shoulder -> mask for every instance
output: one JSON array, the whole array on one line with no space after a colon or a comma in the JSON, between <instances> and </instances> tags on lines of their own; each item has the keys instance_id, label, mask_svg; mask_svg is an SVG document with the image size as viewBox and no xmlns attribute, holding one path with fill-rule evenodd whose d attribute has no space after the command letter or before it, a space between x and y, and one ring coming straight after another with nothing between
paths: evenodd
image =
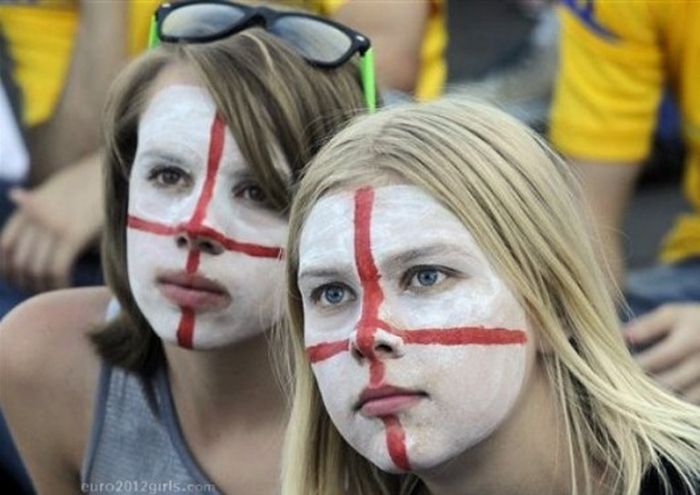
<instances>
[{"instance_id":1,"label":"shoulder","mask_svg":"<svg viewBox=\"0 0 700 495\"><path fill-rule=\"evenodd\" d=\"M35 297L18 306L0 322L0 375L2 379L0 390L0 403L13 436L38 488L45 483L60 483L49 472L62 476L77 472L90 426L94 392L98 379L100 363L87 335L104 321L106 308L111 296L108 290L102 287L56 291Z\"/></svg>"},{"instance_id":2,"label":"shoulder","mask_svg":"<svg viewBox=\"0 0 700 495\"><path fill-rule=\"evenodd\" d=\"M96 371L99 366L99 361L92 348L87 335L104 321L106 308L111 296L106 287L73 289L51 292L34 297L15 308L0 323L0 375L4 378L0 401L5 402L5 395L15 393L26 396L49 387L67 393L77 393L85 384L85 377Z\"/></svg>"},{"instance_id":3,"label":"shoulder","mask_svg":"<svg viewBox=\"0 0 700 495\"><path fill-rule=\"evenodd\" d=\"M85 360L83 353L91 349L87 334L104 321L107 306L111 297L109 290L102 287L61 290L39 295L28 300L15 308L0 321L0 362L4 368L10 366L9 372L20 373L25 367L32 367L33 373L26 378L36 379L37 370L33 366L40 364L42 368L63 363L68 364L78 356Z\"/></svg>"}]
</instances>

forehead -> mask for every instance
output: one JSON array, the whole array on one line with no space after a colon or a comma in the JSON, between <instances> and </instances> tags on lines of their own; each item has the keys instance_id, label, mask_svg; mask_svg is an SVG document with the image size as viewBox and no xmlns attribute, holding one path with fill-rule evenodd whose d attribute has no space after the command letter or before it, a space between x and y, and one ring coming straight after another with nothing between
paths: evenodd
<instances>
[{"instance_id":1,"label":"forehead","mask_svg":"<svg viewBox=\"0 0 700 495\"><path fill-rule=\"evenodd\" d=\"M483 256L471 234L456 216L431 196L417 186L407 185L391 185L372 189L373 201L371 205L357 203L355 191L342 191L322 198L312 209L303 227L300 239L300 264L306 264L320 258L331 258L343 252L353 255L354 249L354 240L360 225L355 219L361 215L369 215L372 251L376 253L387 253L440 243L447 243L459 246L479 257Z\"/></svg>"},{"instance_id":2,"label":"forehead","mask_svg":"<svg viewBox=\"0 0 700 495\"><path fill-rule=\"evenodd\" d=\"M152 134L163 135L179 131L184 132L208 135L209 129L216 113L216 106L210 95L202 86L178 84L159 87L152 95L142 116L139 123L139 134L147 137Z\"/></svg>"}]
</instances>

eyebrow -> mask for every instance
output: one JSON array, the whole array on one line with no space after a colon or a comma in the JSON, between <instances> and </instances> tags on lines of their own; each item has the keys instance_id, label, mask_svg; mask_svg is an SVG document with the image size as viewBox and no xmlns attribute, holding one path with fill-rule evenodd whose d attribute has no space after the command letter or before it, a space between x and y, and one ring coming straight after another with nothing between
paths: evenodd
<instances>
[{"instance_id":1,"label":"eyebrow","mask_svg":"<svg viewBox=\"0 0 700 495\"><path fill-rule=\"evenodd\" d=\"M382 264L393 266L404 265L409 264L418 259L434 256L454 255L465 256L474 259L474 256L463 247L452 243L438 243L400 252L396 254L391 254L385 257Z\"/></svg>"},{"instance_id":2,"label":"eyebrow","mask_svg":"<svg viewBox=\"0 0 700 495\"><path fill-rule=\"evenodd\" d=\"M304 278L313 278L330 279L343 277L349 271L354 271L354 267L349 267L348 265L344 265L339 268L324 267L305 269L298 274L297 279L300 280Z\"/></svg>"},{"instance_id":3,"label":"eyebrow","mask_svg":"<svg viewBox=\"0 0 700 495\"><path fill-rule=\"evenodd\" d=\"M178 165L184 167L187 165L187 161L180 156L176 154L171 153L167 151L155 149L144 151L140 156L141 159L154 160L164 161L174 165Z\"/></svg>"},{"instance_id":4,"label":"eyebrow","mask_svg":"<svg viewBox=\"0 0 700 495\"><path fill-rule=\"evenodd\" d=\"M253 180L257 181L257 177L253 173L247 166L246 168L237 170L231 175L233 179L237 182L241 182L249 180Z\"/></svg>"}]
</instances>

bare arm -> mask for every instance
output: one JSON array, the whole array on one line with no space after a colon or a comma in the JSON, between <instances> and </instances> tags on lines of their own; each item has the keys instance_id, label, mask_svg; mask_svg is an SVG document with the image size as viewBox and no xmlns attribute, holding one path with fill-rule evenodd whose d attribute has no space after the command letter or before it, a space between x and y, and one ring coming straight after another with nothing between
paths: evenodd
<instances>
[{"instance_id":1,"label":"bare arm","mask_svg":"<svg viewBox=\"0 0 700 495\"><path fill-rule=\"evenodd\" d=\"M591 212L594 233L601 239L603 251L618 284L622 284L625 273L625 265L622 247L622 224L633 189L641 168L639 163L600 163L572 160L570 162L581 183L584 198Z\"/></svg>"},{"instance_id":2,"label":"bare arm","mask_svg":"<svg viewBox=\"0 0 700 495\"><path fill-rule=\"evenodd\" d=\"M385 2L350 0L337 11L333 17L340 22L354 28L367 35L372 41L376 55L378 85L412 94L417 84L421 61L421 49L430 6L428 0L406 0Z\"/></svg>"},{"instance_id":3,"label":"bare arm","mask_svg":"<svg viewBox=\"0 0 700 495\"><path fill-rule=\"evenodd\" d=\"M635 356L639 365L662 385L692 403L700 405L700 303L683 304L665 304L649 313L634 319L625 328L625 336L630 344L651 346ZM627 205L640 167L629 164L599 164L580 162L572 162L581 180L585 197L592 211L594 226L603 241L603 248L619 283L624 279L624 261L622 253L621 227Z\"/></svg>"},{"instance_id":4,"label":"bare arm","mask_svg":"<svg viewBox=\"0 0 700 495\"><path fill-rule=\"evenodd\" d=\"M8 220L0 233L0 275L16 285L30 290L41 291L70 286L74 264L79 254L96 241L103 222L103 209L102 205L103 191L101 178L100 155L96 153L55 174L40 186L29 191L18 188L10 192L10 199L17 205L17 209Z\"/></svg>"},{"instance_id":5,"label":"bare arm","mask_svg":"<svg viewBox=\"0 0 700 495\"><path fill-rule=\"evenodd\" d=\"M86 338L86 333L102 320L109 295L104 287L53 292L30 300L15 309L0 322L0 405L13 437L38 493L73 494L79 492L79 470L92 417L92 404L99 366L98 361Z\"/></svg>"},{"instance_id":6,"label":"bare arm","mask_svg":"<svg viewBox=\"0 0 700 495\"><path fill-rule=\"evenodd\" d=\"M69 286L73 266L82 252L95 243L102 222L101 207L102 190L99 145L100 117L106 92L113 78L126 60L126 2L104 2L83 0L80 5L80 19L69 72L62 95L55 111L50 120L29 131L31 182L40 185L30 190L15 191L11 197L18 208L0 230L0 275L15 285L33 291L40 291Z\"/></svg>"}]
</instances>

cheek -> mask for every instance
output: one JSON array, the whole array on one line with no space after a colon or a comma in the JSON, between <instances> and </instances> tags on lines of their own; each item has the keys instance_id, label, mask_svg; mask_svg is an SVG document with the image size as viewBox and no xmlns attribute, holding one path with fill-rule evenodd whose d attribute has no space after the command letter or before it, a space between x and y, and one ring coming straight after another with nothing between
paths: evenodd
<instances>
[{"instance_id":1,"label":"cheek","mask_svg":"<svg viewBox=\"0 0 700 495\"><path fill-rule=\"evenodd\" d=\"M337 423L347 423L353 415L353 406L366 381L361 370L353 363L348 353L336 356L321 363L312 365L312 370L325 406L333 421Z\"/></svg>"},{"instance_id":2,"label":"cheek","mask_svg":"<svg viewBox=\"0 0 700 495\"><path fill-rule=\"evenodd\" d=\"M268 326L271 322L280 320L283 316L284 276L284 263L280 260L252 257L236 253L226 253L218 259L214 258L212 263L202 266L202 272L206 275L221 281L229 289L234 299L234 304L239 314L243 312L256 321L265 322Z\"/></svg>"},{"instance_id":3,"label":"cheek","mask_svg":"<svg viewBox=\"0 0 700 495\"><path fill-rule=\"evenodd\" d=\"M128 214L139 218L156 221L170 225L174 225L187 220L192 216L197 202L197 196L194 190L187 194L178 194L158 189L150 183L141 179L134 179L130 185L129 194Z\"/></svg>"},{"instance_id":4,"label":"cheek","mask_svg":"<svg viewBox=\"0 0 700 495\"><path fill-rule=\"evenodd\" d=\"M184 269L187 257L187 251L177 249L175 241L171 236L164 236L129 228L127 232L127 266L129 279L132 284L142 282L145 275L153 273L157 268Z\"/></svg>"},{"instance_id":5,"label":"cheek","mask_svg":"<svg viewBox=\"0 0 700 495\"><path fill-rule=\"evenodd\" d=\"M411 382L420 384L427 389L435 408L427 423L431 425L427 436L421 440L428 443L436 428L445 432L438 437L459 439L458 444L465 449L488 436L502 424L511 413L522 391L526 373L527 345L508 345L504 346L471 346L460 348L424 348L416 351L406 378Z\"/></svg>"}]
</instances>

